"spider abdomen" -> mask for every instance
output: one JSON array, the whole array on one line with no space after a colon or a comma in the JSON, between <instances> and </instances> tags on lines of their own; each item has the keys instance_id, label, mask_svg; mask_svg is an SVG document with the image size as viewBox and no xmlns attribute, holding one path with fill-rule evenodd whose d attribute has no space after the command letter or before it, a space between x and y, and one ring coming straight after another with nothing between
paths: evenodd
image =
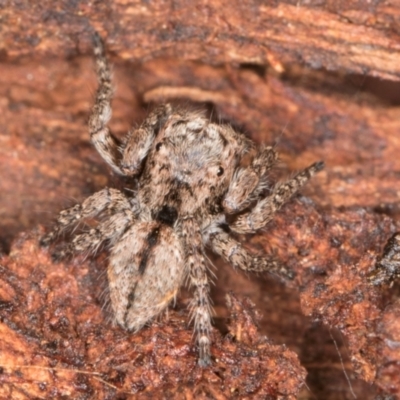
<instances>
[{"instance_id":1,"label":"spider abdomen","mask_svg":"<svg viewBox=\"0 0 400 400\"><path fill-rule=\"evenodd\" d=\"M139 222L134 225L122 236L120 240L111 250L110 261L108 272L111 302L116 321L120 325L132 331L138 331L147 322L164 310L175 297L184 278L184 258L181 244L174 230L166 224L156 221L151 222Z\"/></svg>"}]
</instances>

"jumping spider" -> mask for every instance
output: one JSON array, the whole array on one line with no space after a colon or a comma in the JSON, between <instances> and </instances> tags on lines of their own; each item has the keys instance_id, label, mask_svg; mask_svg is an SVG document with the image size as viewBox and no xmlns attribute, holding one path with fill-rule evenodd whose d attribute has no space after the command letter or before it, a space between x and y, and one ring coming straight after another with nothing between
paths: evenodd
<instances>
[{"instance_id":1,"label":"jumping spider","mask_svg":"<svg viewBox=\"0 0 400 400\"><path fill-rule=\"evenodd\" d=\"M395 281L396 279L400 278L400 233L396 232L388 241L384 248L382 256L378 260L375 265L375 269L370 272L367 276L369 283L373 285L380 285L384 283L389 283L391 286Z\"/></svg>"},{"instance_id":2,"label":"jumping spider","mask_svg":"<svg viewBox=\"0 0 400 400\"><path fill-rule=\"evenodd\" d=\"M151 319L161 313L176 296L180 287L187 279L194 291L191 309L199 352L199 366L210 365L210 335L211 325L208 269L205 249L210 249L235 267L247 272L267 272L292 279L292 273L271 257L259 257L251 254L231 235L252 233L264 228L278 210L314 175L323 168L323 162L317 162L286 181L278 184L269 191L266 176L277 160L277 154L273 147L259 146L227 125L213 123L201 112L184 109L165 104L152 111L139 128L130 130L124 141L120 142L110 131L107 124L111 117L112 86L110 69L100 37L95 35L94 48L99 86L89 122L91 141L101 156L117 174L130 177L136 182L134 190L128 194L112 188L106 188L90 196L83 202L60 212L54 229L41 240L42 245L48 245L58 238L60 232L87 218L100 217L97 227L85 233L75 234L72 240L52 255L57 259L77 252L94 251L104 242L108 242L110 250L108 275L111 303L116 322L127 330L138 331Z\"/></svg>"}]
</instances>

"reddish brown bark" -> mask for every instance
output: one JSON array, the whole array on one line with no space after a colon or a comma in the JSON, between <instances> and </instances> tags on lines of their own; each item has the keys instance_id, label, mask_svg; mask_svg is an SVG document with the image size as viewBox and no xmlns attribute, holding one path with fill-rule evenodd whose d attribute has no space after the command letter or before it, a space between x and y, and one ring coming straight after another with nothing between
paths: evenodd
<instances>
[{"instance_id":1,"label":"reddish brown bark","mask_svg":"<svg viewBox=\"0 0 400 400\"><path fill-rule=\"evenodd\" d=\"M399 229L400 121L398 117L400 65L399 38L399 2L313 1L228 2L216 1L92 2L74 1L9 2L0 6L0 93L1 241L6 252L17 233L41 224L48 225L59 210L107 185L122 185L110 174L88 142L86 120L96 86L89 41L93 26L104 38L115 69L116 92L112 128L121 137L133 122L139 123L147 112L146 102L177 98L214 105L217 116L228 120L259 142L273 143L277 141L286 170L298 170L322 158L327 168L293 201L269 224L267 232L251 239L251 248L276 252L277 257L297 271L296 281L289 289L264 277L244 277L219 263L213 297L216 311L215 356L247 346L266 356L271 364L259 363L269 375L248 396L259 397L276 376L270 371L299 371L287 394L301 398L352 399L352 390L362 399L373 399L379 392L399 397L399 285L370 287L365 275L372 270L388 239ZM93 396L98 393L147 392L190 398L193 391L204 398L230 397L227 384L232 378L230 369L197 372L189 329L184 322L188 316L183 303L165 319L136 336L111 327L99 306L97 281L105 265L99 261L88 264L52 265L31 239L19 241L13 246L11 255L2 259L0 294L0 345L6 358L0 379L23 399L68 391ZM226 316L225 294L232 289L240 299L248 294L263 315L258 330L279 344L287 344L292 352L272 343L266 346L257 332L244 344L223 337ZM178 373L168 363L162 379L153 374L133 386L137 375L129 369L140 364L130 352L137 341L155 357L165 361L176 348L187 362ZM102 350L117 340L117 350L125 357L121 373L116 359L109 360ZM292 350L298 353L302 364L307 370L309 391L305 386L300 390L302 371ZM239 320L254 312L246 300L237 312ZM161 338L162 346L155 349L151 337ZM332 338L336 340L344 362L342 366ZM236 380L232 387L246 390ZM353 386L344 377L343 365ZM271 390L268 395L275 399L278 393ZM84 314L93 313L89 324ZM241 355L235 362L245 362Z\"/></svg>"},{"instance_id":2,"label":"reddish brown bark","mask_svg":"<svg viewBox=\"0 0 400 400\"><path fill-rule=\"evenodd\" d=\"M70 265L51 263L47 253L37 248L37 233L31 237L21 236L14 245L9 257L2 257L0 288L2 322L0 326L0 397L13 399L54 398L125 398L140 394L141 398L243 398L250 395L294 398L303 384L306 374L295 353L282 346L274 345L259 334L256 324L259 318L250 300L241 301L229 294L229 305L232 314L228 337L214 330L213 356L215 360L212 368L203 369L197 366L197 354L192 342L192 331L187 325L187 309L179 307L137 334L133 335L110 324L97 296L101 293L99 276L104 275L98 263L88 264L79 259Z\"/></svg>"}]
</instances>

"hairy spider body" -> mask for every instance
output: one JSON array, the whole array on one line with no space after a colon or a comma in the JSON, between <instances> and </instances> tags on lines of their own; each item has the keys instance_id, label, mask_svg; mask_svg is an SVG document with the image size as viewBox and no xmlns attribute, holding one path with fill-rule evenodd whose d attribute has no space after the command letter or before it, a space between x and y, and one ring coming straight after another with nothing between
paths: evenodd
<instances>
[{"instance_id":1,"label":"hairy spider body","mask_svg":"<svg viewBox=\"0 0 400 400\"><path fill-rule=\"evenodd\" d=\"M315 163L287 181L277 185L266 195L266 175L277 159L277 152L271 147L258 147L252 141L228 126L210 122L202 112L173 107L169 104L157 107L138 129L131 129L123 143L114 137L107 126L111 113L112 84L110 71L101 39L95 36L95 51L99 86L89 122L91 140L98 152L117 174L136 178L135 191L128 195L115 189L106 188L92 195L83 202L61 212L54 229L42 239L42 244L47 245L54 241L62 230L71 227L81 219L97 217L100 221L96 227L87 232L75 235L69 243L53 254L57 258L83 251L95 251L106 240L110 247L108 274L111 302L116 322L127 329L137 331L166 308L187 279L194 292L191 308L199 350L199 366L210 365L211 306L209 296L210 289L205 251L209 248L235 267L245 271L268 272L292 279L292 273L269 256L260 257L250 254L234 237L231 233L251 233L263 228L284 203L316 173L323 168L323 162Z\"/></svg>"}]
</instances>

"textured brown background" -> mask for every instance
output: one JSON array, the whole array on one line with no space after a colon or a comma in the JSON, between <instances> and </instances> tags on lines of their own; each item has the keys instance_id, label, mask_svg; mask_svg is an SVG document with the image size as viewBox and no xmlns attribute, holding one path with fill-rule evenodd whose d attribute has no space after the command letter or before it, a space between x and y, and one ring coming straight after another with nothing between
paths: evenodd
<instances>
[{"instance_id":1,"label":"textured brown background","mask_svg":"<svg viewBox=\"0 0 400 400\"><path fill-rule=\"evenodd\" d=\"M273 251L299 273L295 284L284 286L265 277L246 277L217 262L218 279L213 291L217 327L226 333L225 294L231 289L240 297L248 294L262 314L259 333L297 353L308 374L307 383L298 394L295 384L291 395L304 399L349 399L353 398L373 399L380 394L400 396L400 286L374 288L367 286L364 275L372 269L388 238L399 229L400 167L400 1L194 1L50 1L33 2L13 0L0 2L0 187L0 239L6 254L15 235L41 224L48 228L55 213L105 186L123 184L111 175L89 143L86 122L96 84L93 69L90 38L93 27L102 35L114 67L116 90L112 128L120 136L134 123L139 123L147 113L149 103L175 98L202 103L259 142L277 143L283 162L278 175L302 168L316 160L325 159L326 169L270 223L265 234L251 238L252 249ZM54 336L45 332L46 319L33 322L39 333L32 336L21 315L31 306L33 315L46 308L56 283L43 284L49 270L68 273L68 266L51 266L32 239L22 239L13 247L12 258L2 258L0 302L0 345L3 350L15 342L1 341L16 331L25 350L34 352L23 364L96 371L96 356L83 351L88 344L82 338L80 360L28 344ZM61 382L37 374L34 381L17 367L21 362L12 351L0 364L0 381L6 389L34 399L33 387L46 386L38 396L44 398ZM218 382L211 389L202 387L210 375L192 375L191 382L177 380L176 398L190 398L194 386L207 398L245 397L244 393L224 392ZM97 266L85 270L68 292L84 304L96 304L100 311L101 301L89 298L98 272L103 270ZM82 398L115 398L122 394L108 385L82 379L78 390ZM153 379L143 380L136 393L163 393L163 383L171 390L172 380L165 378L158 387ZM126 377L111 377L109 370L102 370L102 379L133 394ZM111 326L94 334L112 344ZM44 295L35 303L30 300L37 284ZM41 274L32 278L27 272L39 263ZM267 396L254 388L247 395L258 399ZM77 325L84 323L71 312L68 321L76 320ZM45 352L47 361L39 360L39 352ZM190 334L186 334L182 346L190 342ZM184 300L179 312L185 317ZM71 350L78 346L76 341L69 344ZM352 386L346 379L340 357ZM110 371L117 371L115 359ZM152 336L146 331L143 342Z\"/></svg>"}]
</instances>

